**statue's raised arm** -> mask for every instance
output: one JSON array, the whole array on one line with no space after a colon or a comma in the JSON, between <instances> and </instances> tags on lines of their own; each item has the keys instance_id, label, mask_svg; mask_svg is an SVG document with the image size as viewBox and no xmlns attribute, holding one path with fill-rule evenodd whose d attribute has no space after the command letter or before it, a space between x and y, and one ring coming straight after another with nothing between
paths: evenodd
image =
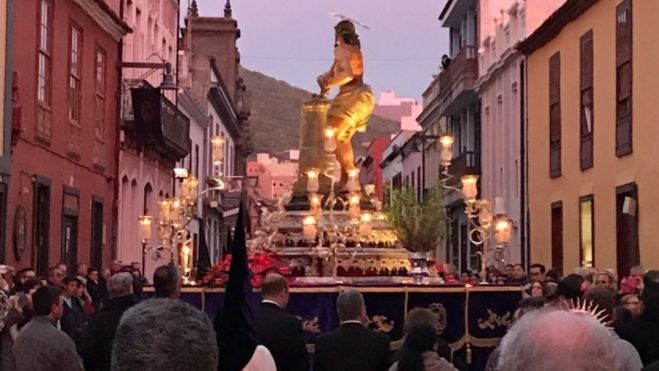
<instances>
[{"instance_id":1,"label":"statue's raised arm","mask_svg":"<svg viewBox=\"0 0 659 371\"><path fill-rule=\"evenodd\" d=\"M336 156L342 167L341 183L344 184L347 179L347 172L355 167L353 149L351 143L352 137L356 131L364 132L369 118L374 108L375 99L369 86L363 83L363 59L360 47L361 45L353 23L344 19L335 26L335 59L330 71L317 77L317 81L321 89L321 96L324 96L332 88L339 87L339 92L334 99L328 112L328 125L334 128L337 142Z\"/></svg>"}]
</instances>

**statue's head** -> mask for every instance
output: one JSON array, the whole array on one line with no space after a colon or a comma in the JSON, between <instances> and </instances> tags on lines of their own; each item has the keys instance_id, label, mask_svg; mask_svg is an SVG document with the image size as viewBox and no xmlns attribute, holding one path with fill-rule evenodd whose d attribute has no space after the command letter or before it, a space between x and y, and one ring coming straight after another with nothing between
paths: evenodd
<instances>
[{"instance_id":1,"label":"statue's head","mask_svg":"<svg viewBox=\"0 0 659 371\"><path fill-rule=\"evenodd\" d=\"M360 43L359 38L356 32L355 25L349 20L341 20L335 27L336 39L341 39L345 43L355 46L359 47Z\"/></svg>"}]
</instances>

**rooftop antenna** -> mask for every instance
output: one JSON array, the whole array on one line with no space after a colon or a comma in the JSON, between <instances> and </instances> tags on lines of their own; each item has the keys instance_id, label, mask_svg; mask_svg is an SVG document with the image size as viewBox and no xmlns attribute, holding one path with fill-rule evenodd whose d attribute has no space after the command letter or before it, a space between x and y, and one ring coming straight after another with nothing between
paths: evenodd
<instances>
[{"instance_id":1,"label":"rooftop antenna","mask_svg":"<svg viewBox=\"0 0 659 371\"><path fill-rule=\"evenodd\" d=\"M355 24L356 24L365 29L370 30L370 27L356 20L338 13L333 12L329 12L329 14L330 16L339 18L342 20L347 20L352 22Z\"/></svg>"}]
</instances>

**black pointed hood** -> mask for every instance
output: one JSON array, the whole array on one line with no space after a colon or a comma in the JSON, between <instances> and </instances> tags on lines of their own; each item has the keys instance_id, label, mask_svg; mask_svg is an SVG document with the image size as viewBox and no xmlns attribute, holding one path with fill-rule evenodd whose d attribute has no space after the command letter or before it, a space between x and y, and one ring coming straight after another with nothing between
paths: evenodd
<instances>
[{"instance_id":1,"label":"black pointed hood","mask_svg":"<svg viewBox=\"0 0 659 371\"><path fill-rule=\"evenodd\" d=\"M251 288L247 254L244 221L244 209L241 203L237 220L234 239L231 248L232 257L228 283L226 289L224 306L221 312L216 315L214 326L218 337L219 355L218 371L241 371L251 359L258 344L255 328L252 321L252 312L247 303L247 295Z\"/></svg>"}]
</instances>

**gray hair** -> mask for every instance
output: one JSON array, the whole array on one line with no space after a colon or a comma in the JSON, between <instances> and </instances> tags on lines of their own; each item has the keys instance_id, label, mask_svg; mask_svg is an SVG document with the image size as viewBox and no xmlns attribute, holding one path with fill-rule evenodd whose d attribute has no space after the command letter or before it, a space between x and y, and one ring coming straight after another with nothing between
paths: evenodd
<instances>
[{"instance_id":1,"label":"gray hair","mask_svg":"<svg viewBox=\"0 0 659 371\"><path fill-rule=\"evenodd\" d=\"M125 296L133 293L133 276L131 273L123 272L111 276L107 283L108 297L111 299L116 297Z\"/></svg>"},{"instance_id":2,"label":"gray hair","mask_svg":"<svg viewBox=\"0 0 659 371\"><path fill-rule=\"evenodd\" d=\"M181 301L174 299L157 298L145 301L130 308L123 315L117 330L113 345L111 363L113 371L162 371L166 370L189 371L216 371L218 366L218 350L215 331L211 322L206 315L197 309Z\"/></svg>"},{"instance_id":3,"label":"gray hair","mask_svg":"<svg viewBox=\"0 0 659 371\"><path fill-rule=\"evenodd\" d=\"M363 297L361 293L354 289L348 289L343 291L338 295L337 302L337 311L340 321L356 320L359 319L365 306Z\"/></svg>"},{"instance_id":4,"label":"gray hair","mask_svg":"<svg viewBox=\"0 0 659 371\"><path fill-rule=\"evenodd\" d=\"M617 369L618 362L614 348L614 337L610 331L590 315L577 313L561 310L544 308L540 310L529 312L524 316L510 329L501 342L501 352L497 367L498 370L517 371L532 369L538 371L571 370L592 371L605 371Z\"/></svg>"}]
</instances>

